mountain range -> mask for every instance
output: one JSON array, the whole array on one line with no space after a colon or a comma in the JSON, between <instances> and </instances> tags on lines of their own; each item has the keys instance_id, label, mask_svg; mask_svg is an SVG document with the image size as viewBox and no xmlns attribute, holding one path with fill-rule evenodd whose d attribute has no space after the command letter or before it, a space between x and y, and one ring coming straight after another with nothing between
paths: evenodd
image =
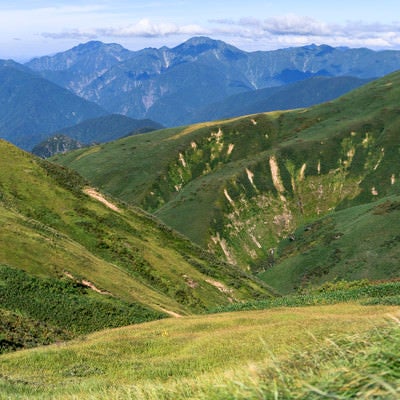
<instances>
[{"instance_id":1,"label":"mountain range","mask_svg":"<svg viewBox=\"0 0 400 400\"><path fill-rule=\"evenodd\" d=\"M116 44L104 44L100 42L89 42L53 56L37 58L25 64L29 68L80 96L99 105L111 113L117 113L136 118L149 118L159 122L166 126L176 126L200 121L197 112L214 103L224 101L227 97L237 94L261 89L285 85L316 76L334 77L343 76L365 79L380 77L397 69L400 64L400 51L384 51L378 52L367 49L334 48L324 45L318 46L314 45L271 51L246 52L223 42L205 37L195 37L173 48L163 47L159 49L149 48L138 51L129 51ZM201 119L210 120L203 112Z\"/></svg>"},{"instance_id":2,"label":"mountain range","mask_svg":"<svg viewBox=\"0 0 400 400\"><path fill-rule=\"evenodd\" d=\"M175 126L277 109L288 109L308 106L332 99L349 91L371 79L393 71L398 68L400 57L397 51L376 52L366 49L335 48L315 45L271 51L246 52L223 42L204 37L195 37L173 48L148 48L138 51L130 51L117 44L108 44L92 41L54 55L34 59L24 65L11 61L0 61L0 136L24 149L29 150L52 136L66 135L85 144L110 140L129 134L125 120L121 116L118 121L110 115L118 114L137 120L151 121L151 127ZM98 126L91 126L93 118L106 117L115 119L113 126L109 133L98 132ZM85 122L76 128L69 128Z\"/></svg>"},{"instance_id":3,"label":"mountain range","mask_svg":"<svg viewBox=\"0 0 400 400\"><path fill-rule=\"evenodd\" d=\"M30 149L57 129L79 123L86 119L107 115L106 111L96 104L83 99L69 91L35 74L30 69L14 63L1 62L0 67L0 133L1 137L24 149Z\"/></svg>"},{"instance_id":4,"label":"mountain range","mask_svg":"<svg viewBox=\"0 0 400 400\"><path fill-rule=\"evenodd\" d=\"M200 122L227 118L264 112L264 111L283 110L308 107L332 100L354 89L367 83L370 80L351 77L325 77L320 76L309 78L293 83L285 85L245 92L230 96L220 102L211 104L196 112L196 119Z\"/></svg>"}]
</instances>

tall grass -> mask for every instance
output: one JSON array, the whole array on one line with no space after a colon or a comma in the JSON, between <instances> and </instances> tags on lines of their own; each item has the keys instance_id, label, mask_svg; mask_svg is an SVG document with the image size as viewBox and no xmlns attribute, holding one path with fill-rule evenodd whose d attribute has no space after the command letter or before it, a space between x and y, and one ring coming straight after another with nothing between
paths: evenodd
<instances>
[{"instance_id":1,"label":"tall grass","mask_svg":"<svg viewBox=\"0 0 400 400\"><path fill-rule=\"evenodd\" d=\"M353 304L336 305L222 314L164 320L92 334L84 339L70 343L3 355L0 359L0 399L175 399L259 399L368 398L396 399L400 380L400 367L398 358L400 342L400 328L398 323L384 321L383 314L398 315L398 308L385 306L363 307Z\"/></svg>"}]
</instances>

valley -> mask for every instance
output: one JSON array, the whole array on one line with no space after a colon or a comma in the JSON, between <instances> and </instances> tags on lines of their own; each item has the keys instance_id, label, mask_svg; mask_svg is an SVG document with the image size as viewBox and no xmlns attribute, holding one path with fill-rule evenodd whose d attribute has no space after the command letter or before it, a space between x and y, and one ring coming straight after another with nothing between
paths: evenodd
<instances>
[{"instance_id":1,"label":"valley","mask_svg":"<svg viewBox=\"0 0 400 400\"><path fill-rule=\"evenodd\" d=\"M259 114L238 118L169 129L123 139L112 143L55 157L54 161L76 169L97 187L152 213L199 245L207 248L217 256L248 271L260 274L266 282L273 281L277 290L291 291L308 284L322 284L325 280L382 279L398 276L398 256L397 229L391 222L397 215L399 173L396 161L399 149L398 130L400 121L396 103L400 74L394 73L364 86L336 100L312 108ZM348 243L357 243L358 253L349 248ZM288 275L296 270L290 289ZM377 245L367 250L368 244L374 241ZM104 165L103 173L98 165Z\"/></svg>"}]
</instances>

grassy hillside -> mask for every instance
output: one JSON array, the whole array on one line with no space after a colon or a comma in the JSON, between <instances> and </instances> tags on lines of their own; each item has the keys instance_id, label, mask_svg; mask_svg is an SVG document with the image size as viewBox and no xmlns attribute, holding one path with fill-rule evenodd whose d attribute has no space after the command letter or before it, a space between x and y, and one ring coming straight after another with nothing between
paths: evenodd
<instances>
[{"instance_id":1,"label":"grassy hillside","mask_svg":"<svg viewBox=\"0 0 400 400\"><path fill-rule=\"evenodd\" d=\"M107 399L111 398L126 399L259 399L292 398L307 399L334 398L393 399L399 395L399 327L385 319L388 314L394 319L399 317L398 308L387 306L361 306L355 302L332 305L239 312L165 320L100 332L72 342L12 353L0 357L0 399Z\"/></svg>"},{"instance_id":2,"label":"grassy hillside","mask_svg":"<svg viewBox=\"0 0 400 400\"><path fill-rule=\"evenodd\" d=\"M398 106L400 94L400 72L370 83L334 101L307 109L253 115L229 120L206 123L154 132L75 152L55 159L59 163L70 166L80 172L97 186L131 203L136 204L157 215L168 225L178 230L200 245L210 249L217 255L243 268L258 272L271 268L271 278L286 239L291 238L297 229L304 229L321 218L338 210L377 202L399 193L399 167L397 162L400 145L400 117ZM337 276L387 278L388 274L398 276L400 271L393 262L387 267L386 260L398 252L398 241L394 241L388 257L381 257L385 250L377 251L373 262L368 261L368 269L362 272L363 262L358 263L359 273L350 273L352 265L345 265L344 255L340 269L330 272L336 261L330 259L333 250L319 250L319 266L308 267L322 270L313 275L320 281ZM373 230L375 220L366 218L359 232ZM352 239L359 259L364 249L353 234ZM308 281L311 273L297 272L287 287L293 287L296 279L305 275ZM287 266L296 254L286 249L283 255ZM379 223L387 224L390 218L384 216ZM399 235L394 226L390 234ZM356 216L358 210L348 211Z\"/></svg>"},{"instance_id":3,"label":"grassy hillside","mask_svg":"<svg viewBox=\"0 0 400 400\"><path fill-rule=\"evenodd\" d=\"M318 219L296 229L290 239L285 239L280 242L275 254L274 267L267 266L265 271L259 276L282 293L287 293L307 286L312 283L319 284L325 281L369 279L381 279L398 278L400 274L399 260L400 256L400 233L398 221L400 221L400 196L392 196L370 203L352 207L329 214L322 219Z\"/></svg>"},{"instance_id":4,"label":"grassy hillside","mask_svg":"<svg viewBox=\"0 0 400 400\"><path fill-rule=\"evenodd\" d=\"M0 141L0 266L0 309L13 321L20 315L29 332L32 320L49 325L49 329L62 329L66 335L92 331L109 326L118 326L173 315L201 312L215 306L243 299L271 295L271 291L259 281L219 261L143 212L103 196L92 188L77 174L28 154L6 142ZM24 339L9 344L9 348L24 343ZM34 337L41 337L42 333L38 332Z\"/></svg>"}]
</instances>

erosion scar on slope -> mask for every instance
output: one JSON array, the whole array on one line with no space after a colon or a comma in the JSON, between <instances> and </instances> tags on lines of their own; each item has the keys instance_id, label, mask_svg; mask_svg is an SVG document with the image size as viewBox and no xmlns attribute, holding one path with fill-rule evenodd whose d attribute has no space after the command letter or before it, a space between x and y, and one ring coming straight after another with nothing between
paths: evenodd
<instances>
[{"instance_id":1,"label":"erosion scar on slope","mask_svg":"<svg viewBox=\"0 0 400 400\"><path fill-rule=\"evenodd\" d=\"M98 201L99 201L109 208L113 210L113 211L120 212L120 209L114 204L105 199L103 195L92 188L86 188L83 190L85 194L86 194Z\"/></svg>"}]
</instances>

